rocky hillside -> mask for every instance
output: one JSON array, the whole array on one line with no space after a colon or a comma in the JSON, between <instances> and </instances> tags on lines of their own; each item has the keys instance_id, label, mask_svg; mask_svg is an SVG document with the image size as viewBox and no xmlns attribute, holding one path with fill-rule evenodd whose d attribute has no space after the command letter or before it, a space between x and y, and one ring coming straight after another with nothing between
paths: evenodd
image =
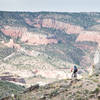
<instances>
[{"instance_id":1,"label":"rocky hillside","mask_svg":"<svg viewBox=\"0 0 100 100\"><path fill-rule=\"evenodd\" d=\"M78 76L79 80L80 79L85 75L91 74L93 70L91 71L92 67L90 66L95 65L95 73L99 73L100 71L99 70L100 56L98 56L100 53L100 28L99 30L100 24L100 13L93 12L89 13L75 13L47 12L6 12L0 11L0 79L3 81L7 80L8 81L28 87L32 85L37 83L42 84L47 84L51 82L56 81L60 79L69 79L71 78L71 74L70 69L74 66L72 65L77 65L79 69ZM96 52L98 51L99 53Z\"/></svg>"},{"instance_id":2,"label":"rocky hillside","mask_svg":"<svg viewBox=\"0 0 100 100\"><path fill-rule=\"evenodd\" d=\"M7 97L0 100L10 100L12 99L21 100L25 99L23 100L67 100L65 99L70 100L74 100L72 99L77 100L100 100L100 76L97 76L93 75L95 76L83 78L82 80L78 80L72 79L74 80L64 80L58 81L44 85L40 86L38 84L34 85L29 88L28 88L22 92L16 95L17 94L10 95Z\"/></svg>"},{"instance_id":3,"label":"rocky hillside","mask_svg":"<svg viewBox=\"0 0 100 100\"><path fill-rule=\"evenodd\" d=\"M24 90L25 92L25 87L19 86L21 85L16 85L13 83L12 83L5 81L1 81L0 79L0 100L13 94L17 94L15 95L22 93Z\"/></svg>"},{"instance_id":4,"label":"rocky hillside","mask_svg":"<svg viewBox=\"0 0 100 100\"><path fill-rule=\"evenodd\" d=\"M27 46L30 46L31 44L31 48L35 46L40 52L45 52L47 55L56 57L56 56L64 61L68 61L68 62L77 64L83 66L90 66L92 61L91 57L93 54L95 50L100 44L100 33L99 29L100 21L100 13L66 13L46 12L39 12L35 13L27 12L0 12L0 31L1 43L5 44L8 46L9 47L14 47L18 49L19 49L24 46L21 45L24 44ZM7 44L6 43L10 41L11 38L15 42ZM38 46L42 47L41 49L37 47L36 46ZM54 49L56 46L56 50ZM85 61L84 63L83 65L83 61ZM51 50L49 48L50 46ZM46 49L46 50L43 49L47 48ZM16 43L18 44L13 44ZM88 63L87 61L88 58Z\"/></svg>"}]
</instances>

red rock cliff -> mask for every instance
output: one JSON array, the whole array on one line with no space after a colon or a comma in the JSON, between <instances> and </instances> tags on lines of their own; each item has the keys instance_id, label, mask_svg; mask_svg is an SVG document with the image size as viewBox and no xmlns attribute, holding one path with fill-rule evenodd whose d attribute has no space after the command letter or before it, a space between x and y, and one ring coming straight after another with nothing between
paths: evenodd
<instances>
[{"instance_id":1,"label":"red rock cliff","mask_svg":"<svg viewBox=\"0 0 100 100\"><path fill-rule=\"evenodd\" d=\"M51 18L47 19L41 19L43 20L39 19L36 19L32 21L30 19L26 18L25 19L26 23L30 25L31 26L38 27L38 28L42 27L51 28L62 30L69 34L76 34L80 33L83 29L82 27L75 25L73 25L66 23L54 20L55 19L49 19Z\"/></svg>"}]
</instances>

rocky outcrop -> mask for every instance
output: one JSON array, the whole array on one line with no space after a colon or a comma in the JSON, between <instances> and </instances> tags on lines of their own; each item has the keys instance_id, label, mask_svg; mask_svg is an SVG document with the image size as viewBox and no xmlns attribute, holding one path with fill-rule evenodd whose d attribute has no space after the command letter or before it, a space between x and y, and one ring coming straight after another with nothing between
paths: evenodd
<instances>
[{"instance_id":1,"label":"rocky outcrop","mask_svg":"<svg viewBox=\"0 0 100 100\"><path fill-rule=\"evenodd\" d=\"M72 25L67 23L62 22L53 20L54 19L43 19L42 23L42 27L51 28L59 29L64 31L69 34L77 34L81 32L82 30L82 28L81 27L76 25Z\"/></svg>"},{"instance_id":2,"label":"rocky outcrop","mask_svg":"<svg viewBox=\"0 0 100 100\"><path fill-rule=\"evenodd\" d=\"M80 41L83 42L81 41L86 41L97 42L100 47L100 32L90 31L84 31L80 33L76 41L76 42Z\"/></svg>"},{"instance_id":3,"label":"rocky outcrop","mask_svg":"<svg viewBox=\"0 0 100 100\"><path fill-rule=\"evenodd\" d=\"M39 28L43 27L48 28L52 28L64 31L69 34L76 34L80 33L83 29L82 27L76 25L72 25L68 23L66 23L52 19L48 18L49 19L34 19L32 22L31 20L27 18L26 20L25 18L26 23L30 25L31 26L38 27Z\"/></svg>"},{"instance_id":4,"label":"rocky outcrop","mask_svg":"<svg viewBox=\"0 0 100 100\"><path fill-rule=\"evenodd\" d=\"M84 52L84 56L83 54L82 59L80 59L80 65L83 66L88 67L93 64L93 57L92 59L91 55L94 55L95 50L97 47L97 45L90 45L82 43L83 41L81 43L77 43L73 45L77 48L78 48ZM88 55L86 51L90 52L89 53ZM87 41L87 43L88 43L88 42Z\"/></svg>"},{"instance_id":5,"label":"rocky outcrop","mask_svg":"<svg viewBox=\"0 0 100 100\"><path fill-rule=\"evenodd\" d=\"M24 33L21 38L21 41L25 42L29 44L40 45L41 44L45 44L46 45L47 44L56 43L59 42L55 39L50 38L52 39L48 39L46 35L37 34L33 34L30 32L31 33L28 32L26 33Z\"/></svg>"},{"instance_id":6,"label":"rocky outcrop","mask_svg":"<svg viewBox=\"0 0 100 100\"><path fill-rule=\"evenodd\" d=\"M100 100L97 98L100 98L100 88L99 81L100 83L100 78L99 78L100 76L94 76L90 77L86 77L86 79L79 80L75 79L69 80L61 80L57 81L47 84L44 86L40 86L37 84L32 86L28 88L22 93L20 95L14 96L13 95L13 99L16 99L16 97L19 99L24 100L22 99L27 100L54 100L73 100L71 99L78 100ZM12 97L8 97L10 98L4 98L1 100L11 100Z\"/></svg>"},{"instance_id":7,"label":"rocky outcrop","mask_svg":"<svg viewBox=\"0 0 100 100\"><path fill-rule=\"evenodd\" d=\"M25 93L33 91L39 88L39 84L35 84L37 85L34 85L26 89L23 93Z\"/></svg>"},{"instance_id":8,"label":"rocky outcrop","mask_svg":"<svg viewBox=\"0 0 100 100\"><path fill-rule=\"evenodd\" d=\"M22 47L18 44L14 43L13 39L9 39L11 40L7 43L3 42L2 43L8 47L18 49L20 49Z\"/></svg>"},{"instance_id":9,"label":"rocky outcrop","mask_svg":"<svg viewBox=\"0 0 100 100\"><path fill-rule=\"evenodd\" d=\"M17 27L5 26L3 26L5 27L0 30L7 36L14 37L14 38L21 37L23 32L27 31L26 30L26 28Z\"/></svg>"},{"instance_id":10,"label":"rocky outcrop","mask_svg":"<svg viewBox=\"0 0 100 100\"><path fill-rule=\"evenodd\" d=\"M9 81L16 82L17 84L17 82L25 84L25 82L24 78L16 78L12 76L0 76L0 80Z\"/></svg>"},{"instance_id":11,"label":"rocky outcrop","mask_svg":"<svg viewBox=\"0 0 100 100\"><path fill-rule=\"evenodd\" d=\"M31 26L38 27L36 28L41 28L41 20L39 19L31 20L28 18L26 18L24 19L27 24Z\"/></svg>"},{"instance_id":12,"label":"rocky outcrop","mask_svg":"<svg viewBox=\"0 0 100 100\"><path fill-rule=\"evenodd\" d=\"M25 28L17 27L15 27L6 26L0 30L7 36L14 37L15 38L19 38L17 37L21 38L21 41L24 42L29 43L27 44L32 44L37 45L44 44L47 45L45 44L57 43L57 40L52 38L49 39L49 37L48 39L46 35L42 35L37 33L38 34L34 34L31 32L27 32L29 31ZM17 44L14 44L14 43L11 39L10 42L5 44L6 45L9 47L13 47L14 46L15 48L19 48L21 47Z\"/></svg>"}]
</instances>

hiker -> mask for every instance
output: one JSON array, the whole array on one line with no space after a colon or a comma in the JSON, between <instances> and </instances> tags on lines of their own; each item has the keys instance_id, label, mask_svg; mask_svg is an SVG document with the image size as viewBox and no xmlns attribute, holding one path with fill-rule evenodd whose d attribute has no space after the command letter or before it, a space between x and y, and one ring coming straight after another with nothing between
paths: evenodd
<instances>
[{"instance_id":1,"label":"hiker","mask_svg":"<svg viewBox=\"0 0 100 100\"><path fill-rule=\"evenodd\" d=\"M77 77L77 73L78 69L74 64L74 68L72 70L71 68L71 73L73 70L72 77Z\"/></svg>"}]
</instances>

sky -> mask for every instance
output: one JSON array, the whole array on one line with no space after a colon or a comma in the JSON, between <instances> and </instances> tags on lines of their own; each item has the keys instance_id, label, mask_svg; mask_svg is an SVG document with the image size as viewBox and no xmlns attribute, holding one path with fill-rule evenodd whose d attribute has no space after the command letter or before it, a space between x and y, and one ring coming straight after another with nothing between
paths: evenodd
<instances>
[{"instance_id":1,"label":"sky","mask_svg":"<svg viewBox=\"0 0 100 100\"><path fill-rule=\"evenodd\" d=\"M0 11L24 11L28 12L27 11L31 12L46 11L61 12L100 12L100 0L0 0Z\"/></svg>"}]
</instances>

